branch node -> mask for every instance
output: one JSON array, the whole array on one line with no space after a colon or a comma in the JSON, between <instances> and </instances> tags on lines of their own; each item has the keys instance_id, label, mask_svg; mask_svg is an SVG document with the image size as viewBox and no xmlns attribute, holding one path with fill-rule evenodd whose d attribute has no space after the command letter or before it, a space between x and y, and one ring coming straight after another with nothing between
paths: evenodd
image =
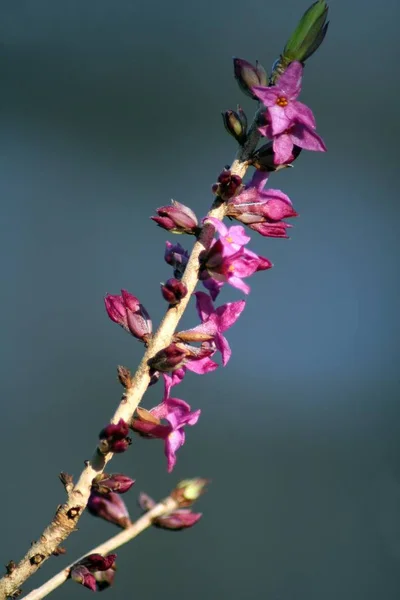
<instances>
[{"instance_id":1,"label":"branch node","mask_svg":"<svg viewBox=\"0 0 400 600\"><path fill-rule=\"evenodd\" d=\"M62 546L58 546L53 552L53 556L57 556L62 555L66 553L66 549L63 547Z\"/></svg>"},{"instance_id":2,"label":"branch node","mask_svg":"<svg viewBox=\"0 0 400 600\"><path fill-rule=\"evenodd\" d=\"M12 573L16 568L17 567L16 563L12 560L10 560L5 566L7 575L13 574Z\"/></svg>"},{"instance_id":3,"label":"branch node","mask_svg":"<svg viewBox=\"0 0 400 600\"><path fill-rule=\"evenodd\" d=\"M67 511L67 515L68 519L75 520L79 515L82 510L82 507L80 506L76 506L71 508Z\"/></svg>"},{"instance_id":4,"label":"branch node","mask_svg":"<svg viewBox=\"0 0 400 600\"><path fill-rule=\"evenodd\" d=\"M73 477L67 473L66 472L62 472L59 474L59 478L63 485L68 495L69 495L72 490L74 486L73 481Z\"/></svg>"},{"instance_id":5,"label":"branch node","mask_svg":"<svg viewBox=\"0 0 400 600\"><path fill-rule=\"evenodd\" d=\"M33 565L39 566L45 559L45 557L43 554L37 553L30 558L30 564Z\"/></svg>"},{"instance_id":6,"label":"branch node","mask_svg":"<svg viewBox=\"0 0 400 600\"><path fill-rule=\"evenodd\" d=\"M123 387L128 390L132 387L132 376L130 370L126 367L119 365L117 368L118 379Z\"/></svg>"}]
</instances>

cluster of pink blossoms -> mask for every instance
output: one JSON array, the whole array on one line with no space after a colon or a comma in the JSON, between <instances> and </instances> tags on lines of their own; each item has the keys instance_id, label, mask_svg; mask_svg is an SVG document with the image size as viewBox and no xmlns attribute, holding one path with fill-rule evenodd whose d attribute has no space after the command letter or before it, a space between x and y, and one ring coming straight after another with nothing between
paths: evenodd
<instances>
[{"instance_id":1,"label":"cluster of pink blossoms","mask_svg":"<svg viewBox=\"0 0 400 600\"><path fill-rule=\"evenodd\" d=\"M209 293L196 292L196 307L201 323L191 329L175 333L171 344L156 354L149 362L154 384L162 374L164 381L164 394L160 404L149 410L139 407L131 423L107 426L111 428L121 427L122 439L116 439L106 447L118 451L129 446L128 428L146 439L163 439L168 471L172 471L176 463L176 452L185 443L185 428L198 422L201 410L193 411L187 402L171 395L172 388L181 382L187 370L201 375L217 369L218 365L213 358L218 351L224 367L232 354L227 340L223 334L235 323L246 305L244 300L226 303L216 308L212 305L224 284L230 284L247 295L251 289L244 280L255 273L272 267L270 260L251 251L247 246L251 239L242 225L227 226L216 218L205 217L200 224L194 212L183 204L173 201L171 206L162 206L152 219L161 227L171 232L199 236L203 226L212 226L217 234L209 250L202 253L200 259L199 279ZM249 229L268 237L287 237L287 230L290 226L284 219L297 215L288 196L278 189L263 189L271 172L289 164L299 155L299 149L325 151L325 145L315 131L315 120L310 108L297 100L301 87L303 65L296 61L291 63L275 85L251 87L251 93L262 102L264 124L258 128L262 136L270 138L269 166L256 169L249 185L243 185L242 180L227 169L223 171L213 189L215 195L226 203L228 216L246 225ZM132 294L124 290L118 295L106 295L105 304L109 317L147 345L152 336L152 324L146 309ZM172 305L176 305L188 292L182 280L190 254L178 243L167 242L165 260L173 269L173 277L161 286L162 296ZM260 76L260 69L241 59L235 59L235 74L240 78L240 70L254 70Z\"/></svg>"},{"instance_id":2,"label":"cluster of pink blossoms","mask_svg":"<svg viewBox=\"0 0 400 600\"><path fill-rule=\"evenodd\" d=\"M241 87L248 95L262 102L259 112L259 133L271 140L253 153L249 161L256 169L252 178L246 186L237 175L225 168L212 188L218 203L225 203L226 215L242 224L228 227L216 218L206 217L200 222L190 208L176 201L157 209L157 216L151 217L159 226L173 233L201 236L203 227L212 228L217 236L199 258L199 280L207 290L194 293L199 323L192 328L175 333L170 344L159 352L148 362L151 378L150 385L156 384L162 377L164 388L162 401L151 409L138 407L130 423L121 421L108 425L100 432L98 450L103 454L125 452L132 442L130 432L147 439L163 440L168 472L172 471L176 463L176 454L185 442L186 427L196 425L202 410L193 410L186 401L175 396L171 391L183 380L188 370L201 375L215 370L220 365L215 359L219 352L221 365L226 366L232 351L224 334L237 321L245 306L244 300L213 306L222 286L227 283L247 295L251 291L246 279L255 273L272 267L270 260L255 253L247 247L251 239L244 226L266 237L286 238L289 225L285 220L297 215L288 196L278 189L265 189L269 174L291 164L299 155L302 149L325 151L325 145L315 131L315 119L310 109L297 100L301 87L303 67L300 62L292 62L274 85L267 85L265 72L259 64L255 67L241 59L234 59L235 73ZM124 528L131 524L128 510L120 495L132 488L135 481L122 474L101 474L93 483L88 509L91 514ZM128 291L122 290L120 295L107 294L104 304L109 317L147 347L153 336L151 318L142 303ZM189 292L182 280L190 254L178 243L167 242L164 258L173 271L173 276L161 285L161 294L171 307L177 305ZM104 557L91 555L76 565L70 574L72 578L94 591L108 586L113 581L115 555ZM177 530L193 526L202 516L182 507L167 516L158 518L154 523L158 527ZM247 120L240 106L237 112L227 111L224 116L225 126L241 145L246 144ZM143 511L151 510L154 500L142 493L139 503Z\"/></svg>"}]
</instances>

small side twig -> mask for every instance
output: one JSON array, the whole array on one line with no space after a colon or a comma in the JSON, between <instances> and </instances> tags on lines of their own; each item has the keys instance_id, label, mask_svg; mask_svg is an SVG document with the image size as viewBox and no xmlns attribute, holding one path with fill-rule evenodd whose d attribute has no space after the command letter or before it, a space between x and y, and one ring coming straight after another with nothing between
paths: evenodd
<instances>
[{"instance_id":1,"label":"small side twig","mask_svg":"<svg viewBox=\"0 0 400 600\"><path fill-rule=\"evenodd\" d=\"M152 525L153 521L160 516L164 516L177 509L179 505L177 500L169 496L157 504L130 526L90 551L66 567L38 588L34 589L20 600L40 600L46 596L67 581L70 575L71 568L89 554L98 554L105 555L133 539Z\"/></svg>"}]
</instances>

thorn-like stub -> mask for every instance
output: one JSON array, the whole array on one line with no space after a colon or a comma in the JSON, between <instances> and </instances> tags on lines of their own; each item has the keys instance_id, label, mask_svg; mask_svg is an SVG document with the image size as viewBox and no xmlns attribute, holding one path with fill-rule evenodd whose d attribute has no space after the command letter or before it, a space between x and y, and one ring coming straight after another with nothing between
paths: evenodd
<instances>
[{"instance_id":1,"label":"thorn-like stub","mask_svg":"<svg viewBox=\"0 0 400 600\"><path fill-rule=\"evenodd\" d=\"M16 599L18 597L22 594L22 590L23 589L19 588L13 592L10 596L12 599Z\"/></svg>"},{"instance_id":2,"label":"thorn-like stub","mask_svg":"<svg viewBox=\"0 0 400 600\"><path fill-rule=\"evenodd\" d=\"M62 483L63 484L65 489L68 494L72 491L74 485L73 482L73 476L65 472L61 472L59 475L59 478Z\"/></svg>"},{"instance_id":3,"label":"thorn-like stub","mask_svg":"<svg viewBox=\"0 0 400 600\"><path fill-rule=\"evenodd\" d=\"M17 566L15 562L12 560L10 560L5 566L7 575L9 575L15 570Z\"/></svg>"},{"instance_id":4,"label":"thorn-like stub","mask_svg":"<svg viewBox=\"0 0 400 600\"><path fill-rule=\"evenodd\" d=\"M71 508L67 511L67 515L68 519L72 519L72 520L76 519L82 510L82 507L80 506L76 506Z\"/></svg>"},{"instance_id":5,"label":"thorn-like stub","mask_svg":"<svg viewBox=\"0 0 400 600\"><path fill-rule=\"evenodd\" d=\"M54 556L58 556L62 555L66 553L66 549L63 547L62 546L58 546L53 552L52 555Z\"/></svg>"},{"instance_id":6,"label":"thorn-like stub","mask_svg":"<svg viewBox=\"0 0 400 600\"><path fill-rule=\"evenodd\" d=\"M132 378L130 370L126 367L119 365L117 368L118 378L122 386L127 390L131 388L132 386Z\"/></svg>"},{"instance_id":7,"label":"thorn-like stub","mask_svg":"<svg viewBox=\"0 0 400 600\"><path fill-rule=\"evenodd\" d=\"M31 565L35 565L38 566L44 561L45 557L43 554L38 553L34 555L29 559L31 564Z\"/></svg>"}]
</instances>

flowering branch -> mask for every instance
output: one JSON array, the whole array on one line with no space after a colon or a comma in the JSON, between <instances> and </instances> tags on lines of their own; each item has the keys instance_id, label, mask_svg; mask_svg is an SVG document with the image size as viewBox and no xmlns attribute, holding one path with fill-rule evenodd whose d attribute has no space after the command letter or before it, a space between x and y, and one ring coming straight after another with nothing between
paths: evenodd
<instances>
[{"instance_id":1,"label":"flowering branch","mask_svg":"<svg viewBox=\"0 0 400 600\"><path fill-rule=\"evenodd\" d=\"M87 556L93 554L106 555L126 543L130 541L152 525L155 519L165 516L172 512L178 508L177 500L170 496L158 503L150 510L127 528L96 547L76 561L67 566L41 586L33 590L20 600L40 600L49 594L64 583L70 578L73 567L80 562Z\"/></svg>"},{"instance_id":2,"label":"flowering branch","mask_svg":"<svg viewBox=\"0 0 400 600\"><path fill-rule=\"evenodd\" d=\"M0 582L0 598L5 598L15 592L38 568L75 529L78 521L87 504L90 494L93 479L103 471L107 463L111 460L113 453L101 454L97 447L90 461L86 461L84 468L75 486L66 486L67 500L57 511L53 520L46 528L40 538L29 550L13 571L5 576ZM199 263L200 252L210 249L216 227L207 223L203 228L198 241L195 243L182 280L187 289L187 294L178 305L169 307L157 331L152 339L134 376L126 381L126 388L120 403L111 420L115 424L122 420L129 422L147 389L151 379L149 361L161 350L170 344L173 334L186 308L198 281ZM243 177L248 167L247 161L258 141L258 134L254 133L252 141L244 151L241 147L231 169L232 174ZM216 202L207 216L220 220L224 218L227 210L226 205Z\"/></svg>"},{"instance_id":3,"label":"flowering branch","mask_svg":"<svg viewBox=\"0 0 400 600\"><path fill-rule=\"evenodd\" d=\"M323 140L317 135L315 119L310 108L297 100L301 90L304 63L320 45L326 33L327 3L323 0L317 0L304 15L285 47L269 78L264 68L258 62L255 66L242 59L234 59L234 73L242 91L260 104L249 130L246 115L241 107L223 113L224 126L240 145L233 164L222 172L212 189L216 197L210 211L200 224L190 208L174 201L171 206L159 208L152 219L169 232L193 235L197 238L190 255L179 245L167 242L166 262L174 268L174 277L161 286L162 295L169 305L157 332L153 335L151 320L146 310L136 297L124 290L120 296L107 295L105 302L109 317L142 342L147 347L134 377L126 368L119 367L119 378L125 389L121 400L109 424L100 432L98 445L75 484L69 474L60 474L68 497L65 503L59 506L53 519L19 564L9 563L6 574L0 581L0 600L18 595L20 587L76 528L77 522L88 504L91 512L124 527L128 525L129 517L121 513L122 502L116 494L125 492L134 483L123 475L107 476L102 472L115 453L125 452L131 442L129 429L146 438L163 439L169 472L176 463L176 452L185 442L184 426L196 424L201 410L193 411L185 401L170 395L171 389L182 380L187 369L203 375L219 366L210 358L219 350L225 367L231 353L229 345L223 334L237 320L245 305L244 300L227 303L214 309L213 303L225 282L247 294L251 289L243 279L273 266L269 260L244 247L250 240L242 225L227 228L222 222L226 216L267 237L287 237L287 229L291 226L283 220L297 215L289 198L281 190L263 189L270 174L291 165L303 150L326 151ZM97 557L90 562L83 562L75 574L76 578L89 582L87 587L97 589L96 574L110 570L111 559ZM186 331L176 332L177 326L200 280L209 293L196 292L196 307L201 323ZM138 407L149 385L155 384L161 375L164 380L164 395L162 403L150 410ZM245 185L242 180L249 166L253 166L256 170L250 182ZM271 140L257 149L261 137Z\"/></svg>"},{"instance_id":4,"label":"flowering branch","mask_svg":"<svg viewBox=\"0 0 400 600\"><path fill-rule=\"evenodd\" d=\"M188 509L204 492L208 481L200 478L181 481L168 497L156 504L147 494L140 494L139 503L144 513L140 518L126 527L122 531L96 547L66 567L38 588L34 589L21 600L40 600L60 586L70 578L93 590L106 588L112 583L114 576L114 564L116 556L109 553L130 541L152 525L165 529L178 530L193 526L202 517L201 513L193 513Z\"/></svg>"}]
</instances>

